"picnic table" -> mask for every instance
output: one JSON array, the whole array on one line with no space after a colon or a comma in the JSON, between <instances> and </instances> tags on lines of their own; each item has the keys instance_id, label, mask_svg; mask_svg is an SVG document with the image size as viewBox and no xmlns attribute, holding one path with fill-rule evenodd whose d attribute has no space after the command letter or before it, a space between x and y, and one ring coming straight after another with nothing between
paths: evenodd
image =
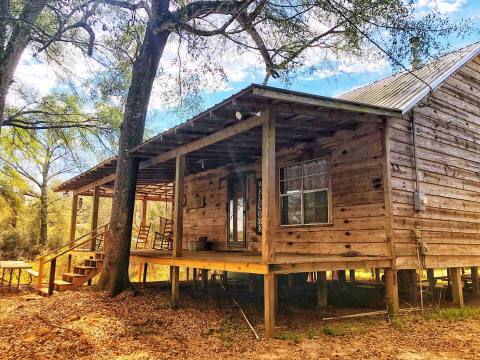
<instances>
[{"instance_id":1,"label":"picnic table","mask_svg":"<svg viewBox=\"0 0 480 360\"><path fill-rule=\"evenodd\" d=\"M30 269L33 267L27 263L23 261L0 261L0 270L2 271L2 275L0 283L0 287L3 287L6 282L5 277L5 273L9 273L8 286L8 291L10 292L12 284L13 279L15 275L15 271L18 270L17 283L16 289L19 290L20 281L21 275L21 271L24 269Z\"/></svg>"}]
</instances>

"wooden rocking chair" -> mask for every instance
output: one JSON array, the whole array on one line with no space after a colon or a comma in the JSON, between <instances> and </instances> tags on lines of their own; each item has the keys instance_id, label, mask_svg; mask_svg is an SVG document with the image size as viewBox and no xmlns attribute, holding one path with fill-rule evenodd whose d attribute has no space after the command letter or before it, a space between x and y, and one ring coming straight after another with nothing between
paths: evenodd
<instances>
[{"instance_id":1,"label":"wooden rocking chair","mask_svg":"<svg viewBox=\"0 0 480 360\"><path fill-rule=\"evenodd\" d=\"M145 249L148 240L148 236L150 231L151 224L146 225L144 224L140 226L136 241L135 248L135 249L139 249L140 247L138 246L141 246L141 248Z\"/></svg>"},{"instance_id":2,"label":"wooden rocking chair","mask_svg":"<svg viewBox=\"0 0 480 360\"><path fill-rule=\"evenodd\" d=\"M170 219L160 218L160 231L155 231L155 235L153 244L152 248L159 250L173 250L173 223Z\"/></svg>"}]
</instances>

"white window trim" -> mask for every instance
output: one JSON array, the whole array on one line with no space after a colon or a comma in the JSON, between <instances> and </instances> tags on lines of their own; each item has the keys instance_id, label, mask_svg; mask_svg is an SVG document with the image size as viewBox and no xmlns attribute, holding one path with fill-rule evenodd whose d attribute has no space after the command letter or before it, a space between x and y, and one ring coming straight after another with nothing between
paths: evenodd
<instances>
[{"instance_id":1,"label":"white window trim","mask_svg":"<svg viewBox=\"0 0 480 360\"><path fill-rule=\"evenodd\" d=\"M330 159L329 155L316 158L290 163L279 167L278 174L279 208L278 207L279 215L279 223L281 227L318 226L325 226L332 225L331 212L332 207L331 190L331 182ZM328 205L327 214L327 222L305 223L304 204L303 194L308 193L317 192L326 190L327 194ZM313 175L327 174L328 182L328 188L321 188L313 190L303 190L304 184L304 164L310 162L321 160L326 159L328 166L327 171ZM299 194L300 196L301 223L293 224L282 224L282 198L285 197ZM297 165L301 165L301 169L302 173L301 177L298 177L286 180L281 180L281 170L287 167L294 166ZM296 180L294 179L301 179L301 190L297 190L287 194L281 194L281 185L282 181Z\"/></svg>"}]
</instances>

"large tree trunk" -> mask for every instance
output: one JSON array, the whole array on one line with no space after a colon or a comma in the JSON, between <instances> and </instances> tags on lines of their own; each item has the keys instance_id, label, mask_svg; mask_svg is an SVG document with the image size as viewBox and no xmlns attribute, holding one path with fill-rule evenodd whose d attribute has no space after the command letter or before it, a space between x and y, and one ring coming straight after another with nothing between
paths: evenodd
<instances>
[{"instance_id":1,"label":"large tree trunk","mask_svg":"<svg viewBox=\"0 0 480 360\"><path fill-rule=\"evenodd\" d=\"M18 19L13 27L13 30L4 48L4 43L8 36L6 26L0 26L0 37L3 41L0 44L1 49L0 52L0 130L4 119L4 115L6 99L9 88L13 80L14 72L23 53L30 40L32 26L36 21L38 17L46 5L47 0L34 0L30 1L26 1L23 9ZM1 12L1 16L10 16L8 4L2 1Z\"/></svg>"},{"instance_id":2,"label":"large tree trunk","mask_svg":"<svg viewBox=\"0 0 480 360\"><path fill-rule=\"evenodd\" d=\"M132 78L127 98L120 138L113 200L110 225L110 235L105 247L106 256L103 271L98 285L98 289L107 290L114 296L127 288L130 284L128 271L129 267L130 248L136 184L138 169L138 159L128 156L128 151L141 143L143 139L145 120L151 91L160 59L170 33L166 31L160 32L155 31L162 17L168 10L169 0L159 0L152 3L152 10L153 16L149 20L142 45L138 56L134 63L132 71Z\"/></svg>"},{"instance_id":3,"label":"large tree trunk","mask_svg":"<svg viewBox=\"0 0 480 360\"><path fill-rule=\"evenodd\" d=\"M48 217L48 200L47 189L46 185L45 185L41 187L40 198L40 226L39 245L44 246L47 242L48 237L47 233L47 229L48 223L47 225Z\"/></svg>"}]
</instances>

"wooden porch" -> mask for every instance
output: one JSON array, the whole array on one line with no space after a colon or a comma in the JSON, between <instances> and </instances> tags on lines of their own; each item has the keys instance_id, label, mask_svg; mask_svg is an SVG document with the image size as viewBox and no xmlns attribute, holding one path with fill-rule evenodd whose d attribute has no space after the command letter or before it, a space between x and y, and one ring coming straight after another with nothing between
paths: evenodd
<instances>
[{"instance_id":1,"label":"wooden porch","mask_svg":"<svg viewBox=\"0 0 480 360\"><path fill-rule=\"evenodd\" d=\"M268 263L263 262L261 254L252 252L241 252L191 251L184 250L181 256L175 258L171 252L161 250L149 249L131 250L131 259L141 263L146 263L169 266L198 268L201 269L236 272L256 274L283 274L309 272L375 268L386 268L391 267L391 260L386 257L361 256L355 257L346 257L335 255L281 254L276 254L275 259Z\"/></svg>"}]
</instances>

